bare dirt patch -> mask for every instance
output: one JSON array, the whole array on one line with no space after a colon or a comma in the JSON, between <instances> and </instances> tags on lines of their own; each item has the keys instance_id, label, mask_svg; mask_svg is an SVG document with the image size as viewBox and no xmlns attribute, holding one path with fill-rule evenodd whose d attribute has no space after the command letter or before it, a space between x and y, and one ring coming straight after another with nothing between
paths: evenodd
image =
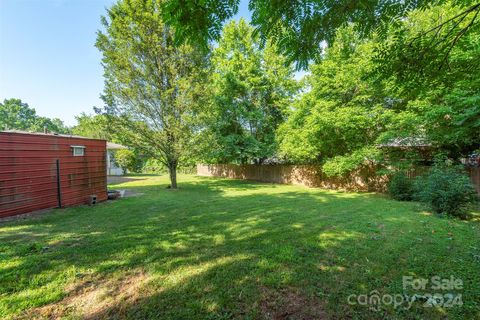
<instances>
[{"instance_id":1,"label":"bare dirt patch","mask_svg":"<svg viewBox=\"0 0 480 320\"><path fill-rule=\"evenodd\" d=\"M301 293L299 289L292 288L278 290L266 289L262 289L262 300L260 304L262 315L265 319L278 320L288 319L295 320L328 319L332 319L331 318L325 309L324 304L321 300L308 297Z\"/></svg>"},{"instance_id":2,"label":"bare dirt patch","mask_svg":"<svg viewBox=\"0 0 480 320\"><path fill-rule=\"evenodd\" d=\"M67 317L71 318L90 319L103 319L108 318L114 314L119 318L125 312L125 308L141 298L141 287L148 282L149 276L142 271L138 271L117 279L95 279L83 280L71 286L66 288L67 296L61 301L37 308L31 309L17 319L58 319Z\"/></svg>"}]
</instances>

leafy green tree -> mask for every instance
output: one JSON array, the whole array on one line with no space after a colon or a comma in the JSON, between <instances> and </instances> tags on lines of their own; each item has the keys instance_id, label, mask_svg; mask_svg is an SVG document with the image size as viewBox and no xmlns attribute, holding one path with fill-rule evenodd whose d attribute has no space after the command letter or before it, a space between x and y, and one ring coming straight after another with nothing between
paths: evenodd
<instances>
[{"instance_id":1,"label":"leafy green tree","mask_svg":"<svg viewBox=\"0 0 480 320\"><path fill-rule=\"evenodd\" d=\"M434 88L440 85L447 85L454 84L460 78L465 76L465 72L474 72L480 64L477 58L478 50L474 50L478 40L480 3L464 8L471 1L446 1L441 5L431 5L425 10L413 10L399 23L389 25L386 39L378 46L376 60L380 74L384 77L389 76L395 79L398 89L403 89L403 94L413 96L428 88Z\"/></svg>"},{"instance_id":2,"label":"leafy green tree","mask_svg":"<svg viewBox=\"0 0 480 320\"><path fill-rule=\"evenodd\" d=\"M369 39L362 38L354 24L340 30L333 45L328 46L322 60L311 67L312 75L308 78L309 91L297 101L286 123L279 128L280 154L295 162L314 162L323 163L326 174L341 175L358 167L367 160L387 158L389 162L400 160L420 161L419 151L411 150L385 154L387 149L382 149L383 157L376 146L400 139L410 141L431 144L430 152L446 154L455 159L466 156L479 147L478 136L480 113L479 104L480 76L471 70L480 67L479 50L480 32L477 26L466 28L471 22L467 15L463 21L450 20L463 12L463 8L448 4L430 7L426 10L413 10L406 18L391 28L386 39L373 33ZM438 34L429 35L428 31L437 26L439 21L460 22L456 26L439 30ZM443 38L458 34L459 30L466 30L462 36L458 37L454 46L442 45ZM415 71L415 55L425 49L424 53L431 65L419 60ZM427 34L426 44L407 46L413 41L417 41L419 34ZM410 47L412 52L406 62L402 52ZM391 49L394 54L382 55L386 49ZM438 41L437 47L429 44ZM408 74L400 70L403 66ZM447 67L440 68L443 62Z\"/></svg>"},{"instance_id":3,"label":"leafy green tree","mask_svg":"<svg viewBox=\"0 0 480 320\"><path fill-rule=\"evenodd\" d=\"M448 3L425 10L413 11L401 24L392 29L388 39L381 44L379 52L375 58L377 76L391 83L394 93L404 101L404 112L398 114L397 118L389 124L389 128L382 138L383 142L399 135L408 136L422 135L430 142L437 152L443 152L455 159L466 156L479 147L478 132L480 125L480 78L477 71L480 67L480 25L470 26L475 12L463 16L461 7ZM418 62L412 54L405 49L410 47L415 52L419 52L427 58L428 63ZM455 46L445 45L443 38L455 43ZM421 41L417 38L419 33L429 35ZM460 32L464 32L462 37L451 37ZM445 21L441 28L437 27L438 21ZM415 69L421 71L415 73Z\"/></svg>"},{"instance_id":4,"label":"leafy green tree","mask_svg":"<svg viewBox=\"0 0 480 320\"><path fill-rule=\"evenodd\" d=\"M285 120L286 110L299 86L293 78L293 70L286 62L284 57L277 54L274 46L269 43L264 49L260 49L258 38L253 35L253 30L243 19L238 22L233 21L225 26L222 37L217 48L213 52L212 61L211 94L213 98L209 109L207 118L211 136L208 140L208 156L211 161L227 163L261 163L266 159L273 156L276 152L275 131L279 124ZM212 148L212 141L217 145Z\"/></svg>"},{"instance_id":5,"label":"leafy green tree","mask_svg":"<svg viewBox=\"0 0 480 320\"><path fill-rule=\"evenodd\" d=\"M0 103L0 127L3 129L10 129L27 130L34 126L37 118L36 111L32 108L29 107L27 103L23 103L20 99L15 99L5 99L3 103Z\"/></svg>"},{"instance_id":6,"label":"leafy green tree","mask_svg":"<svg viewBox=\"0 0 480 320\"><path fill-rule=\"evenodd\" d=\"M121 167L124 173L125 174L128 170L132 172L136 171L136 168L137 158L134 152L134 151L127 149L120 149L115 152L115 161L117 165Z\"/></svg>"},{"instance_id":7,"label":"leafy green tree","mask_svg":"<svg viewBox=\"0 0 480 320\"><path fill-rule=\"evenodd\" d=\"M308 163L325 163L332 160L336 161L337 165L331 167L332 174L338 175L351 170L361 164L363 158L372 152L372 146L380 133L385 129L384 123L388 121L392 114L391 107L395 104L387 99L385 88L368 77L373 68L372 57L374 53L375 43L361 39L352 25L339 30L336 42L330 47L326 49L326 53L321 62L311 66L311 75L307 78L307 83L310 89L295 103L286 123L282 124L278 131L278 138L280 146L280 155L293 162Z\"/></svg>"},{"instance_id":8,"label":"leafy green tree","mask_svg":"<svg viewBox=\"0 0 480 320\"><path fill-rule=\"evenodd\" d=\"M249 8L252 13L252 23L263 42L270 40L276 43L280 51L288 57L289 61L297 63L297 68L306 68L309 62L320 59L322 54L321 45L325 42L332 44L337 34L337 30L349 23L354 23L358 25L358 32L363 37L368 37L372 31L379 31L382 36L386 34L389 27L400 23L412 10L419 9L424 10L439 4L452 3L462 8L458 13L458 18L468 22L464 28L456 30L447 37L439 38L440 42L447 47L454 47L456 42L451 40L462 37L468 29L474 25L480 10L480 3L473 0L353 0L281 0L249 0ZM176 42L188 42L198 44L206 48L210 40L219 40L223 23L233 17L238 11L240 0L209 0L205 1L187 0L165 0L162 5L162 15L165 21L176 29ZM405 51L409 51L415 55L417 62L430 63L428 58L409 46ZM438 29L430 29L417 34L418 39L425 40L431 33L435 34ZM435 27L443 28L445 20L436 21ZM424 41L427 46L435 44Z\"/></svg>"},{"instance_id":9,"label":"leafy green tree","mask_svg":"<svg viewBox=\"0 0 480 320\"><path fill-rule=\"evenodd\" d=\"M30 108L28 104L23 102L19 99L11 98L13 99L5 99L0 105L0 129L9 129L22 130L36 132L43 132L45 128L50 132L63 133L68 133L69 129L65 126L61 120L56 118L54 119L38 116L34 108Z\"/></svg>"},{"instance_id":10,"label":"leafy green tree","mask_svg":"<svg viewBox=\"0 0 480 320\"><path fill-rule=\"evenodd\" d=\"M81 114L75 117L77 123L72 129L72 133L76 135L98 139L102 139L110 141L116 140L109 125L109 120L107 116L101 114L97 115L89 115L85 113L81 113Z\"/></svg>"},{"instance_id":11,"label":"leafy green tree","mask_svg":"<svg viewBox=\"0 0 480 320\"><path fill-rule=\"evenodd\" d=\"M206 57L190 46L184 45L178 46L174 45L172 28L164 24L161 17L161 2L146 0L120 0L110 8L102 19L104 31L99 30L96 45L103 55L102 63L104 68L105 86L103 98L107 106L106 111L111 125L120 128L124 135L123 140L128 141L127 145L133 146L146 155L158 158L169 170L172 188L177 188L177 168L186 150L191 139L197 106L201 103L202 96L199 94L204 83L202 78Z\"/></svg>"},{"instance_id":12,"label":"leafy green tree","mask_svg":"<svg viewBox=\"0 0 480 320\"><path fill-rule=\"evenodd\" d=\"M433 1L417 0L393 1L389 0L305 0L301 1L293 0L249 0L249 8L252 12L252 23L263 41L272 40L277 44L282 53L286 54L290 61L296 61L298 67L305 68L311 59L320 58L321 52L320 48L323 41L331 42L335 37L337 29L348 23L355 23L361 27L358 31L366 37L374 29L383 28L388 24L400 19L406 15L410 10L428 5ZM176 38L178 42L187 41L200 44L206 47L210 39L216 40L220 37L223 23L234 16L238 10L239 0L210 0L206 1L184 0L165 0L162 5L162 14L165 21L176 29Z\"/></svg>"}]
</instances>

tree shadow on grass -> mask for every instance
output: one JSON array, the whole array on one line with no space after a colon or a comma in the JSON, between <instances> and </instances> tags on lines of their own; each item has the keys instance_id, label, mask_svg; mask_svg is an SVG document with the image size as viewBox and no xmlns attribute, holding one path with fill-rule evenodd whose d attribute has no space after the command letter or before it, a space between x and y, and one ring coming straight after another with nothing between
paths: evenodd
<instances>
[{"instance_id":1,"label":"tree shadow on grass","mask_svg":"<svg viewBox=\"0 0 480 320\"><path fill-rule=\"evenodd\" d=\"M71 314L83 317L102 318L222 319L231 318L346 318L350 317L383 318L387 315L396 315L395 310L385 308L382 313L374 312L363 306L349 306L346 299L350 293L363 294L375 289L385 293L401 293L401 277L406 271L422 275L428 265L432 273L430 258L425 252L425 245L445 254L444 240L434 239L427 244L416 241L418 234L410 234L410 230L421 231L427 227L419 225L410 204L400 204L372 195L338 193L241 181L203 178L182 184L180 190L172 192L159 186L136 187L146 195L137 199L129 198L94 208L71 208L59 218L53 214L31 224L27 221L13 224L10 230L0 231L5 256L16 263L2 267L1 293L11 295L5 300L19 310L34 278L34 289L44 290L53 280L64 286L73 286L64 299L60 296L38 301L30 307L51 303L48 307L26 311L25 317L39 314L63 316ZM440 317L441 313L417 308L411 314ZM463 258L458 245L451 255ZM425 217L429 224L439 225ZM76 273L70 276L71 267ZM92 300L94 307L85 300Z\"/></svg>"}]
</instances>

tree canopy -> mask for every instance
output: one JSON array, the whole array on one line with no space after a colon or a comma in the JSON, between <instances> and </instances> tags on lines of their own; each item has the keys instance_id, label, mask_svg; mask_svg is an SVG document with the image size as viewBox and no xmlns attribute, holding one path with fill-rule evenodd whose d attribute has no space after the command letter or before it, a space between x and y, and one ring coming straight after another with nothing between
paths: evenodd
<instances>
[{"instance_id":1,"label":"tree canopy","mask_svg":"<svg viewBox=\"0 0 480 320\"><path fill-rule=\"evenodd\" d=\"M432 1L418 0L399 0L395 1L387 0L286 0L249 0L249 8L252 13L252 23L263 42L271 41L275 43L280 51L285 54L289 62L297 62L297 68L307 68L309 61L317 61L321 56L321 44L325 42L332 43L335 38L337 30L349 23L357 24L359 34L363 37L369 36L372 31L379 30L383 33L391 26L397 24L413 10L419 8L423 8L447 2L439 0ZM238 11L239 0L210 0L206 1L184 0L165 0L162 4L162 16L167 23L175 28L176 41L181 42L188 42L201 45L206 48L210 40L218 40L221 34L223 23L233 17ZM455 0L454 3L465 8L462 12L473 13L468 16L466 21L475 21L474 16L479 13L480 7L472 0ZM455 38L463 32L450 34ZM443 43L448 44L450 40L446 39Z\"/></svg>"},{"instance_id":2,"label":"tree canopy","mask_svg":"<svg viewBox=\"0 0 480 320\"><path fill-rule=\"evenodd\" d=\"M193 131L195 110L201 100L199 93L203 84L201 81L206 60L202 54L188 45L174 45L172 29L162 21L160 4L156 1L144 0L121 0L112 6L102 20L105 30L98 32L96 45L103 55L102 63L104 68L105 84L103 99L106 105L106 112L112 125L118 126L126 136L122 137L144 154L157 158L169 169L172 188L176 188L176 169L185 153Z\"/></svg>"},{"instance_id":3,"label":"tree canopy","mask_svg":"<svg viewBox=\"0 0 480 320\"><path fill-rule=\"evenodd\" d=\"M116 140L112 129L109 124L109 120L107 116L102 114L94 115L89 115L85 113L81 113L81 114L75 117L77 124L72 127L72 133L76 135L88 137L98 139L102 139L110 141Z\"/></svg>"},{"instance_id":4,"label":"tree canopy","mask_svg":"<svg viewBox=\"0 0 480 320\"><path fill-rule=\"evenodd\" d=\"M213 163L306 163L321 164L328 175L344 175L371 161L421 160L416 154L394 154L382 147L400 141L422 141L433 152L457 160L478 150L480 79L476 71L480 65L480 30L476 21L480 7L469 1L428 2L416 1L306 1L301 9L298 3L282 2L276 7L269 7L273 2L250 1L254 26L244 21L221 23L236 11L237 1L217 2L188 2L141 0L121 0L110 9L103 21L106 30L98 33L97 46L102 52L106 83L103 98L106 104L105 115L96 119L82 119L88 127L95 127L97 120L122 131L122 142L135 147L143 154L159 159L173 175L179 163L202 161ZM206 34L196 33L193 37L217 39L218 43L208 46L207 54L196 47L192 39L179 40L186 31L189 35L209 24L212 18L216 23ZM293 61L309 60L308 75L302 82L294 79ZM296 33L308 32L301 43L297 42ZM198 11L199 16L189 21L188 15ZM288 27L281 24L291 20L295 21ZM264 23L269 24L268 32L262 30ZM170 14L177 7L176 16ZM176 20L185 15L187 20Z\"/></svg>"},{"instance_id":5,"label":"tree canopy","mask_svg":"<svg viewBox=\"0 0 480 320\"><path fill-rule=\"evenodd\" d=\"M211 134L206 151L207 161L245 163L251 162L260 163L276 154L275 132L279 124L286 119L286 110L293 99L294 94L298 87L297 82L293 78L293 69L285 64L285 58L277 53L273 45L269 43L264 49L260 49L259 40L253 33L253 29L243 19L238 22L231 22L225 26L218 46L212 53L212 71L210 79L210 100L206 120L207 133Z\"/></svg>"},{"instance_id":6,"label":"tree canopy","mask_svg":"<svg viewBox=\"0 0 480 320\"><path fill-rule=\"evenodd\" d=\"M385 124L392 113L389 108L390 101L386 100L386 94L383 87L368 77L374 67L372 60L375 46L374 42L361 39L353 26L339 29L337 40L331 47L327 48L326 53L321 62L311 66L311 74L306 81L310 89L297 101L286 122L282 124L278 132L278 138L280 145L280 154L291 161L303 163L322 162L337 156L348 155L364 147L373 145L379 134L385 129Z\"/></svg>"},{"instance_id":7,"label":"tree canopy","mask_svg":"<svg viewBox=\"0 0 480 320\"><path fill-rule=\"evenodd\" d=\"M13 130L11 129L38 132L42 132L46 129L51 132L62 133L68 133L68 129L61 120L57 118L51 119L46 117L42 117L37 114L35 109L30 107L28 104L23 102L19 99L12 98L10 99L5 99L2 104L0 101L0 130L8 129Z\"/></svg>"},{"instance_id":8,"label":"tree canopy","mask_svg":"<svg viewBox=\"0 0 480 320\"><path fill-rule=\"evenodd\" d=\"M391 30L385 39L373 33L367 38L361 36L355 24L339 29L334 43L326 48L325 54L319 62L311 66L311 75L308 80L309 91L296 101L293 109L286 122L280 126L277 135L280 145L280 154L291 162L322 163L327 172L338 175L357 168L366 160L378 158L380 151L377 146L405 138L411 141L425 141L433 152L446 155L454 159L466 157L479 148L478 133L480 121L478 73L472 72L472 68L477 68L480 60L479 43L480 30L475 24L451 49L440 45L433 53L434 47L428 49L430 65L417 65L417 71L413 70L413 55L406 63L403 55L393 56L392 52L403 52L403 44L411 42L420 33L425 33L436 25L440 19L447 21L463 10L449 3L426 10L414 10ZM445 63L446 68L439 68L440 63ZM433 41L440 36L431 35ZM389 52L387 60L383 52ZM399 71L403 63L405 71Z\"/></svg>"}]
</instances>

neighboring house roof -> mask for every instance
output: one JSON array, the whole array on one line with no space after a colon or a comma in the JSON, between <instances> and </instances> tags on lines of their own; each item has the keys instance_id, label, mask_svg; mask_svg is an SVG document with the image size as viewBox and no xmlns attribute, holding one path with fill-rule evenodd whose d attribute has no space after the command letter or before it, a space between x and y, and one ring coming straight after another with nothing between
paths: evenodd
<instances>
[{"instance_id":1,"label":"neighboring house roof","mask_svg":"<svg viewBox=\"0 0 480 320\"><path fill-rule=\"evenodd\" d=\"M431 147L432 145L426 138L418 137L403 137L401 138L395 138L390 140L385 143L377 145L380 147L403 148L408 147L418 148L422 148Z\"/></svg>"},{"instance_id":2,"label":"neighboring house roof","mask_svg":"<svg viewBox=\"0 0 480 320\"><path fill-rule=\"evenodd\" d=\"M127 149L127 147L122 145L111 142L107 142L107 149L111 150L126 149Z\"/></svg>"},{"instance_id":3,"label":"neighboring house roof","mask_svg":"<svg viewBox=\"0 0 480 320\"><path fill-rule=\"evenodd\" d=\"M0 133L6 133L23 134L34 135L47 136L52 137L52 136L68 138L75 138L93 140L102 140L106 141L104 139L100 139L92 138L81 136L66 134L62 134L50 132L46 133L42 132L33 132L18 130L2 130Z\"/></svg>"}]
</instances>

